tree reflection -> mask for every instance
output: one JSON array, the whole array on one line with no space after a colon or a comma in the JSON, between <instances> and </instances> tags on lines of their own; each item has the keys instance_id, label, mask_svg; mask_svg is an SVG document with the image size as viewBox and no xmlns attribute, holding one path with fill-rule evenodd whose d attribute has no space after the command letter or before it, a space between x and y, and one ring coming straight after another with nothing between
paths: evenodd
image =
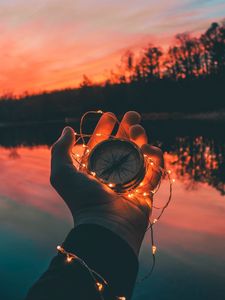
<instances>
[{"instance_id":1,"label":"tree reflection","mask_svg":"<svg viewBox=\"0 0 225 300\"><path fill-rule=\"evenodd\" d=\"M179 180L183 181L187 189L197 189L199 183L206 183L214 187L223 195L225 195L225 143L223 138L217 128L210 132L213 126L204 126L204 130L201 135L192 137L193 132L197 132L197 125L193 124L193 129L189 123L188 128L190 136L184 137L176 137L186 134L184 124L172 124L167 122L164 126L161 121L155 124L150 122L145 124L146 130L151 134L150 139L152 144L160 146L164 150L167 167L173 170ZM0 130L0 145L10 149L10 158L19 158L16 149L22 146L35 148L35 146L46 145L50 146L58 137L65 124L53 124L46 126L32 126L16 127ZM79 130L77 122L71 125L75 130ZM159 140L152 141L154 131Z\"/></svg>"},{"instance_id":2,"label":"tree reflection","mask_svg":"<svg viewBox=\"0 0 225 300\"><path fill-rule=\"evenodd\" d=\"M166 159L169 166L171 166L177 177L185 183L187 189L196 189L199 182L208 184L212 186L218 190L223 195L225 195L225 158L224 156L225 144L221 144L217 143L212 139L202 138L204 137L200 136L193 139L182 137L176 139L176 144L173 151L169 151L166 155Z\"/></svg>"}]
</instances>

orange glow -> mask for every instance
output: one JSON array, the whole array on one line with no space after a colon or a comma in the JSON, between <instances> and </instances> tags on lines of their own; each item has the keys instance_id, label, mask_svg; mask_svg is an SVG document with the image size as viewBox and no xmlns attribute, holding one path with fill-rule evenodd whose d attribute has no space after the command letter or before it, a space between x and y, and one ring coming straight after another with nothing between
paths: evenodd
<instances>
[{"instance_id":1,"label":"orange glow","mask_svg":"<svg viewBox=\"0 0 225 300\"><path fill-rule=\"evenodd\" d=\"M1 57L0 94L9 93L20 95L26 92L35 93L78 86L84 73L96 82L101 82L107 78L111 70L120 64L122 54L128 49L138 52L149 43L155 44L165 48L171 43L175 34L188 31L198 33L204 31L211 22L219 19L218 13L224 9L224 3L217 4L213 7L205 5L201 8L181 6L180 1L176 0L149 1L143 1L142 6L135 2L128 4L122 1L107 2L92 7L91 3L80 1L69 1L65 4L62 0L53 2L48 0L43 3L31 0L26 2L18 1L12 3L5 0L0 2L1 20L0 53Z\"/></svg>"},{"instance_id":2,"label":"orange glow","mask_svg":"<svg viewBox=\"0 0 225 300\"><path fill-rule=\"evenodd\" d=\"M98 291L101 291L99 292L103 291L104 287L102 286L104 285L98 282L96 284Z\"/></svg>"}]
</instances>

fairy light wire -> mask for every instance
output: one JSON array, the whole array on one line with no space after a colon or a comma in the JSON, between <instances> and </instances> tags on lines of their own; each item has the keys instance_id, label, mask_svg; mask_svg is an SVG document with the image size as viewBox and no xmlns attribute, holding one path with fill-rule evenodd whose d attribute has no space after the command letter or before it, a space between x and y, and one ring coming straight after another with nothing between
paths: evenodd
<instances>
[{"instance_id":1,"label":"fairy light wire","mask_svg":"<svg viewBox=\"0 0 225 300\"><path fill-rule=\"evenodd\" d=\"M152 158L144 154L146 174L150 167L160 174L160 178L159 182L155 188L151 191L149 183L143 184L143 180L138 187L129 189L126 193L117 193L128 201L137 200L145 198L146 202L150 205L148 199L149 197L153 209L162 210L152 222L149 217L149 223L147 227L146 232L150 229L152 256L153 259L152 264L150 271L136 283L141 283L145 280L150 277L153 272L156 262L155 254L157 249L154 243L154 235L153 228L155 224L161 217L171 201L172 197L172 186L174 181L170 175L171 171L167 170L156 164ZM85 138L89 138L95 139L94 134L87 134L83 132L83 124L86 117L91 114L98 114L102 115L104 112L100 110L95 111L89 111L83 114L81 118L80 125L80 132L75 134L77 138L74 145L75 147L81 139L82 145L84 149L83 154L74 153L74 150L72 153L73 158L78 165L78 170L85 172L92 176L99 181L104 184L111 188L113 187L111 183L106 184L101 179L97 177L95 172L90 172L87 168L87 159L91 149L89 147L85 142ZM169 196L167 201L162 207L158 207L154 205L153 195L157 193L161 185L162 177L166 178L167 175L169 183ZM129 139L128 135L121 123L115 115L111 113L108 113L111 118L117 123L119 127L123 132L126 137L124 140ZM96 279L93 274L97 276L102 279L103 284L108 285L108 283L99 274L92 270L80 259L79 259L82 263L89 271L94 281ZM116 139L116 136L112 135L108 135L101 133L97 133L96 136L101 136L112 139ZM117 297L117 299L121 299L125 300L127 298L123 297ZM101 300L105 300L104 299L101 293ZM99 288L103 288L100 284ZM77 259L76 255L73 257ZM70 253L69 255L74 255Z\"/></svg>"}]
</instances>

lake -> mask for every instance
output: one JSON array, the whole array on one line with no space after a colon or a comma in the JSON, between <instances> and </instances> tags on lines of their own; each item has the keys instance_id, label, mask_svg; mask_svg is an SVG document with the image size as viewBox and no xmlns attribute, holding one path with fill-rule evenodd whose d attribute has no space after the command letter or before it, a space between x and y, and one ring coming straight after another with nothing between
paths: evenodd
<instances>
[{"instance_id":1,"label":"lake","mask_svg":"<svg viewBox=\"0 0 225 300\"><path fill-rule=\"evenodd\" d=\"M172 172L172 176L176 181L173 188L173 197L171 203L160 220L155 226L155 243L157 247L155 270L150 278L135 288L133 300L159 300L190 299L195 300L208 299L223 300L225 293L225 151L224 123L197 123L191 121L180 124L176 122L164 123L150 122L145 124L147 129L150 141L155 145L161 146L165 154L166 165ZM53 124L45 127L35 126L0 129L0 231L1 235L0 260L0 297L4 300L22 300L28 289L32 284L46 269L50 260L56 253L56 246L61 243L72 226L72 219L66 205L49 184L50 151L49 147L59 134L64 124ZM147 234L141 250L140 261L140 276L145 275L151 267L152 262L150 240L149 234ZM168 182L164 181L160 190L154 199L158 206L164 203L168 197ZM73 124L76 129L78 124ZM153 215L158 213L154 210Z\"/></svg>"}]
</instances>

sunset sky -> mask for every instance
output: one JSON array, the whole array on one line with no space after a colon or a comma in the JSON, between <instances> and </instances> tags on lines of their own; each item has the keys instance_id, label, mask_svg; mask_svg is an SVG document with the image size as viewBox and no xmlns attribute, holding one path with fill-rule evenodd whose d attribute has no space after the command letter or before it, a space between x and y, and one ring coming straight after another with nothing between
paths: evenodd
<instances>
[{"instance_id":1,"label":"sunset sky","mask_svg":"<svg viewBox=\"0 0 225 300\"><path fill-rule=\"evenodd\" d=\"M115 0L111 1L105 0L38 0L0 0L0 56L1 60L0 77L0 94L10 93L21 94L26 91L31 93L77 86L82 79L83 73L96 81L101 81L108 75L110 70L120 63L120 56L128 49L137 50L151 42L166 48L173 40L174 34L189 31L197 34L203 31L214 21L221 21L225 16L225 0L137 0Z\"/></svg>"}]
</instances>

